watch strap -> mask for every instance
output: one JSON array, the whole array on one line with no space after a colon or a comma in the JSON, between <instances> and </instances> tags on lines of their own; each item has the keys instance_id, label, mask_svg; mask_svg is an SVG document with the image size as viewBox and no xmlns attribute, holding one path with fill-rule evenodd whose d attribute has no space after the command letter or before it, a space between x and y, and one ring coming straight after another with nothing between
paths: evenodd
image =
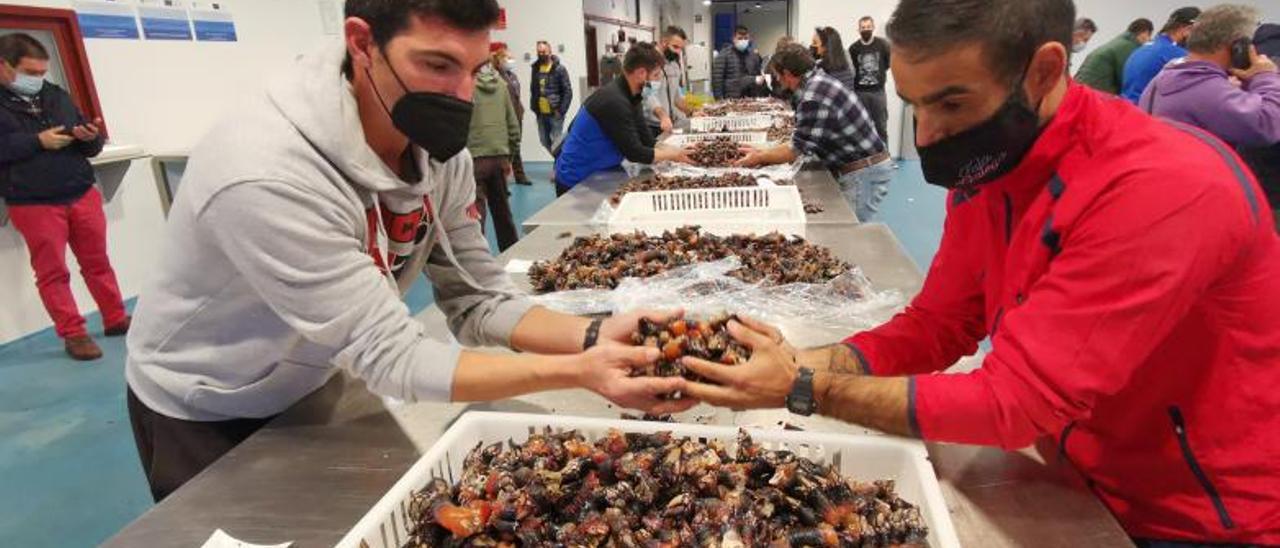
<instances>
[{"instance_id":1,"label":"watch strap","mask_svg":"<svg viewBox=\"0 0 1280 548\"><path fill-rule=\"evenodd\" d=\"M596 318L588 326L584 340L583 347L584 351L591 349L597 345L601 328L604 321L604 318Z\"/></svg>"}]
</instances>

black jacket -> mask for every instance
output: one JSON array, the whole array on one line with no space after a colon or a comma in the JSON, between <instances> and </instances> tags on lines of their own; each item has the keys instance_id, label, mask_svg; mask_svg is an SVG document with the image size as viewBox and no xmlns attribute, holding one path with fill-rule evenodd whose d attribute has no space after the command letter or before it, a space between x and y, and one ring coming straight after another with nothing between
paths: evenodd
<instances>
[{"instance_id":1,"label":"black jacket","mask_svg":"<svg viewBox=\"0 0 1280 548\"><path fill-rule=\"evenodd\" d=\"M753 50L746 52L739 52L731 43L717 55L713 63L712 76L712 84L713 94L716 99L768 96L768 90L756 83L756 78L762 74L763 64L761 56Z\"/></svg>"},{"instance_id":2,"label":"black jacket","mask_svg":"<svg viewBox=\"0 0 1280 548\"><path fill-rule=\"evenodd\" d=\"M559 58L553 55L551 59L551 70L547 75L546 96L554 113L563 116L568 112L573 96L572 83L567 69L561 64ZM542 96L540 82L540 71L539 62L535 59L531 67L530 92L530 110L538 116L543 116L538 104Z\"/></svg>"},{"instance_id":3,"label":"black jacket","mask_svg":"<svg viewBox=\"0 0 1280 548\"><path fill-rule=\"evenodd\" d=\"M19 205L60 204L73 202L83 195L94 183L94 173L88 159L100 153L104 144L103 137L91 142L76 141L63 149L52 151L43 149L38 138L39 132L62 125L69 133L73 127L86 122L65 90L47 81L40 93L29 102L5 88L0 88L0 195L8 204Z\"/></svg>"}]
</instances>

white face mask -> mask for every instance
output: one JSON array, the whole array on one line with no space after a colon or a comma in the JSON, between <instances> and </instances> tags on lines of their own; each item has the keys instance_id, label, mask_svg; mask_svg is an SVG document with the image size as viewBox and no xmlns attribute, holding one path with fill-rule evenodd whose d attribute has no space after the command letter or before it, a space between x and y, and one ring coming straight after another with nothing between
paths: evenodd
<instances>
[{"instance_id":1,"label":"white face mask","mask_svg":"<svg viewBox=\"0 0 1280 548\"><path fill-rule=\"evenodd\" d=\"M1087 47L1087 43L1083 42L1079 43L1074 43L1072 49L1073 53L1080 53L1084 51Z\"/></svg>"},{"instance_id":2,"label":"white face mask","mask_svg":"<svg viewBox=\"0 0 1280 548\"><path fill-rule=\"evenodd\" d=\"M8 85L10 90L19 95L26 97L33 97L39 93L44 85L44 78L29 75L18 72L16 73L14 82Z\"/></svg>"},{"instance_id":3,"label":"white face mask","mask_svg":"<svg viewBox=\"0 0 1280 548\"><path fill-rule=\"evenodd\" d=\"M735 40L734 45L737 50L741 52L746 52L750 45L750 40Z\"/></svg>"}]
</instances>

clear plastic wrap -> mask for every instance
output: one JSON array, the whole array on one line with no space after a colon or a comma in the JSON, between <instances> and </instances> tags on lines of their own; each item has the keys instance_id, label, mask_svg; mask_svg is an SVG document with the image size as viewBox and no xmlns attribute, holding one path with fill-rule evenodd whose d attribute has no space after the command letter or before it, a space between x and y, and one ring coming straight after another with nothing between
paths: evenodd
<instances>
[{"instance_id":1,"label":"clear plastic wrap","mask_svg":"<svg viewBox=\"0 0 1280 548\"><path fill-rule=\"evenodd\" d=\"M577 315L620 313L641 309L684 309L688 314L701 317L723 312L746 315L781 326L802 326L806 329L817 328L845 334L870 328L888 319L904 302L903 296L897 291L875 291L858 268L823 284L791 284L773 287L745 282L727 275L742 266L737 257L730 257L719 261L692 265L646 279L627 278L614 290L580 290L552 293L533 297L538 303L551 309Z\"/></svg>"}]
</instances>

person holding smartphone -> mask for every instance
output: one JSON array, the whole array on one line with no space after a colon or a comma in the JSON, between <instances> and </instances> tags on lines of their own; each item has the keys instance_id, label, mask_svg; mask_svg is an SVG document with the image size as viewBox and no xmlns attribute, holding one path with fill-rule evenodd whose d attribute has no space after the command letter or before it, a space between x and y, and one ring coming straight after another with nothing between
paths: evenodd
<instances>
[{"instance_id":1,"label":"person holding smartphone","mask_svg":"<svg viewBox=\"0 0 1280 548\"><path fill-rule=\"evenodd\" d=\"M77 258L86 283L101 312L106 336L121 336L128 332L130 322L107 251L105 214L101 195L94 187L94 172L88 160L102 152L101 120L86 121L64 89L44 79L49 67L49 54L39 42L27 34L17 33L0 36L0 131L0 196L7 203L10 219L27 244L41 299L69 356L77 360L96 360L103 353L88 333L86 325L73 296L65 258L68 245Z\"/></svg>"},{"instance_id":2,"label":"person holding smartphone","mask_svg":"<svg viewBox=\"0 0 1280 548\"><path fill-rule=\"evenodd\" d=\"M1189 54L1185 61L1168 66L1152 81L1139 102L1139 107L1153 115L1201 128L1237 147L1264 147L1280 142L1280 74L1271 58L1258 54L1251 40L1261 18L1259 10L1251 6L1223 4L1204 11L1188 39Z\"/></svg>"}]
</instances>

